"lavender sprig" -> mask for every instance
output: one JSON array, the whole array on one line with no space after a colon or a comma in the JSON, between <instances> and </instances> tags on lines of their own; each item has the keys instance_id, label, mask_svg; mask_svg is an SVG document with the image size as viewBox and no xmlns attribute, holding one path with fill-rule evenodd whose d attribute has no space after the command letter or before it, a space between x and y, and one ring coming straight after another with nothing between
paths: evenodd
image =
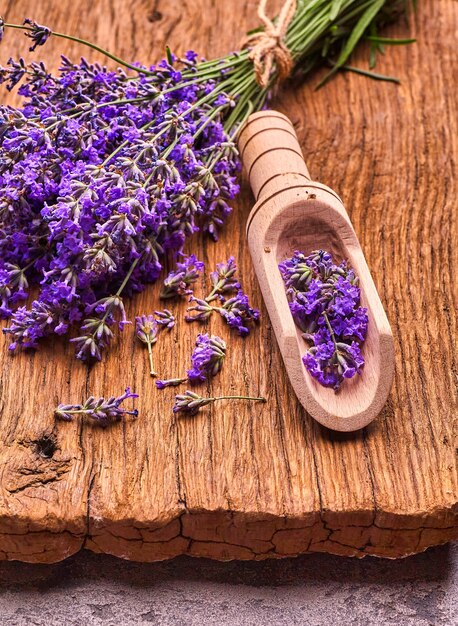
<instances>
[{"instance_id":1,"label":"lavender sprig","mask_svg":"<svg viewBox=\"0 0 458 626\"><path fill-rule=\"evenodd\" d=\"M38 46L44 45L51 35L52 31L48 27L40 25L30 19L25 19L23 23L31 28L25 32L26 36L32 39L33 45L28 49L33 52Z\"/></svg>"},{"instance_id":2,"label":"lavender sprig","mask_svg":"<svg viewBox=\"0 0 458 626\"><path fill-rule=\"evenodd\" d=\"M177 386L186 381L193 383L202 382L218 374L222 368L226 354L226 343L219 336L204 334L199 334L196 340L196 345L191 356L192 367L187 372L185 377L166 380L160 380L156 381L156 386L160 389L170 386Z\"/></svg>"},{"instance_id":3,"label":"lavender sprig","mask_svg":"<svg viewBox=\"0 0 458 626\"><path fill-rule=\"evenodd\" d=\"M127 411L120 406L127 398L136 398L139 396L131 392L129 387L127 387L124 394L118 397L111 397L107 400L102 397L98 399L91 396L83 404L75 405L70 405L60 404L55 411L55 417L67 421L72 421L75 415L79 415L90 418L102 426L106 426L111 422L120 420L125 415L131 415L137 418L138 410Z\"/></svg>"},{"instance_id":4,"label":"lavender sprig","mask_svg":"<svg viewBox=\"0 0 458 626\"><path fill-rule=\"evenodd\" d=\"M150 369L150 375L153 377L157 376L153 364L152 347L157 341L159 325L155 318L151 315L143 315L136 318L136 335L139 340L147 346Z\"/></svg>"},{"instance_id":5,"label":"lavender sprig","mask_svg":"<svg viewBox=\"0 0 458 626\"><path fill-rule=\"evenodd\" d=\"M345 261L338 265L334 264L331 253L319 249L307 256L297 250L293 256L280 264L279 268L285 283L290 309L296 324L303 332L303 337L313 345L303 357L304 364L311 375L323 386L330 387L337 391L345 379L361 374L364 362L361 352L361 346L366 336L368 322L367 309L360 306L360 290L358 286L358 278Z\"/></svg>"},{"instance_id":6,"label":"lavender sprig","mask_svg":"<svg viewBox=\"0 0 458 626\"><path fill-rule=\"evenodd\" d=\"M175 414L181 412L190 415L194 415L203 407L214 402L228 399L233 400L237 399L242 400L265 402L267 400L263 397L255 397L236 395L213 397L203 397L191 391L187 390L182 394L176 396L173 411Z\"/></svg>"}]
</instances>

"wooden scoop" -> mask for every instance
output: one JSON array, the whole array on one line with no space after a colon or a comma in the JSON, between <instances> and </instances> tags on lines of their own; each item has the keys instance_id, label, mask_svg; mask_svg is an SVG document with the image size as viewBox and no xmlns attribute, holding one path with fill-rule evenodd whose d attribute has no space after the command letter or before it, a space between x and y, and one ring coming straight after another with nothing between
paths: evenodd
<instances>
[{"instance_id":1,"label":"wooden scoop","mask_svg":"<svg viewBox=\"0 0 458 626\"><path fill-rule=\"evenodd\" d=\"M325 185L311 180L292 124L286 116L274 111L264 111L251 115L239 136L239 149L257 202L250 213L247 226L248 242L254 266L290 381L298 398L306 410L319 422L329 428L340 431L352 431L364 427L379 414L389 394L394 372L394 347L390 326L349 217L338 195ZM337 394L333 389L324 387L314 380L303 365L302 358L308 347L290 313L283 280L277 265L298 250L308 255L317 248L331 252L336 261L347 260L360 279L361 304L368 309L369 324L367 337L361 350L366 362L361 375L345 380Z\"/></svg>"}]
</instances>

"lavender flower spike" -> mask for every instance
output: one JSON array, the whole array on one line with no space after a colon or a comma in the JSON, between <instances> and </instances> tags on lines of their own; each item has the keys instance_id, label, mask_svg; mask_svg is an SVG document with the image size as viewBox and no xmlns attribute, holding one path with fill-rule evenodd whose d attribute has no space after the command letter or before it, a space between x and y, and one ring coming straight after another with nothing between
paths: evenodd
<instances>
[{"instance_id":1,"label":"lavender flower spike","mask_svg":"<svg viewBox=\"0 0 458 626\"><path fill-rule=\"evenodd\" d=\"M131 392L129 387L127 387L124 394L118 397L110 397L107 401L102 397L98 399L91 396L83 404L77 405L68 405L60 404L55 411L55 417L67 421L72 421L75 415L85 416L93 420L103 427L107 426L111 422L120 420L125 415L131 415L135 417L139 414L137 410L130 411L120 408L123 401L129 398L136 398L139 396Z\"/></svg>"},{"instance_id":2,"label":"lavender flower spike","mask_svg":"<svg viewBox=\"0 0 458 626\"><path fill-rule=\"evenodd\" d=\"M252 401L257 401L265 403L267 400L263 397L237 396L236 395L232 396L208 397L209 398L202 397L192 391L186 390L184 394L180 394L175 397L175 403L173 410L174 414L181 412L190 415L194 415L203 407L214 402L227 399L231 400L236 399Z\"/></svg>"},{"instance_id":3,"label":"lavender flower spike","mask_svg":"<svg viewBox=\"0 0 458 626\"><path fill-rule=\"evenodd\" d=\"M193 315L189 314L185 316L185 321L189 322L198 321L206 321L212 315L213 311L218 309L210 305L207 301L200 299L191 296L189 301L192 303L196 303L192 306L187 308L188 313L193 313Z\"/></svg>"},{"instance_id":4,"label":"lavender flower spike","mask_svg":"<svg viewBox=\"0 0 458 626\"><path fill-rule=\"evenodd\" d=\"M181 378L176 378L165 380L156 380L155 383L157 388L161 390L167 387L174 386L178 386L183 383L187 381L187 377L183 377Z\"/></svg>"},{"instance_id":5,"label":"lavender flower spike","mask_svg":"<svg viewBox=\"0 0 458 626\"><path fill-rule=\"evenodd\" d=\"M158 375L154 372L152 353L152 346L157 342L158 328L158 323L152 315L143 315L140 317L136 317L136 337L147 346L150 369L150 375L154 377Z\"/></svg>"},{"instance_id":6,"label":"lavender flower spike","mask_svg":"<svg viewBox=\"0 0 458 626\"><path fill-rule=\"evenodd\" d=\"M163 299L171 298L192 294L192 290L190 286L195 283L204 268L204 264L202 262L198 261L195 255L189 255L182 263L178 262L175 270L171 271L164 281L164 286L160 296Z\"/></svg>"}]
</instances>

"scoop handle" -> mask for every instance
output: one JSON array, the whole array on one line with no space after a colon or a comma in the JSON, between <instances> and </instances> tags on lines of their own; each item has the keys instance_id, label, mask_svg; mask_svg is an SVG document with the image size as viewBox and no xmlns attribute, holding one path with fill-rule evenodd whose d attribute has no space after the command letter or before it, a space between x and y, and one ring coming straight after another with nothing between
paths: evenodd
<instances>
[{"instance_id":1,"label":"scoop handle","mask_svg":"<svg viewBox=\"0 0 458 626\"><path fill-rule=\"evenodd\" d=\"M276 111L261 111L250 116L240 133L238 140L238 144L242 160L256 201L260 200L267 192L271 193L276 187L286 189L291 181L297 181L298 177L310 182L310 174L304 161L302 153L293 125L287 117Z\"/></svg>"}]
</instances>

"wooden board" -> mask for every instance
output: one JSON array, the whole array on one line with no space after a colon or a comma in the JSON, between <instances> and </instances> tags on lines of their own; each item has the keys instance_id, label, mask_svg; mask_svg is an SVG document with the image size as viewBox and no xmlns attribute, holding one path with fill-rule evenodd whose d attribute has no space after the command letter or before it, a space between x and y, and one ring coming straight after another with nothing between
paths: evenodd
<instances>
[{"instance_id":1,"label":"wooden board","mask_svg":"<svg viewBox=\"0 0 458 626\"><path fill-rule=\"evenodd\" d=\"M453 0L423 0L410 30L402 22L387 31L392 36L418 35L418 45L390 50L378 70L401 77L402 86L371 82L360 76L343 74L316 93L313 82L280 95L275 105L293 120L312 175L335 189L347 206L393 328L396 346L396 375L391 397L379 418L362 432L337 435L317 425L300 407L287 380L249 259L244 231L252 199L246 183L223 237L217 245L197 238L191 246L210 269L233 253L238 257L243 284L262 311L262 326L245 341L231 335L224 372L212 382L211 392L251 392L268 395L267 405L221 403L190 419L174 419L171 413L174 390L156 391L148 374L146 356L127 328L104 362L89 370L72 358L72 347L55 340L34 354L7 355L5 338L0 341L0 558L39 562L56 562L83 548L148 562L184 553L220 559L257 559L321 551L345 555L401 557L457 537L457 477L453 427L457 412L454 397L456 383L457 239L456 185L457 129L453 79L457 69L455 40L458 6ZM150 62L162 55L166 43L180 51L193 47L210 57L235 49L242 32L257 25L256 2L155 0L46 0L11 0L3 4L5 18L14 22L29 16L63 31L85 36L127 58ZM119 394L128 383L139 393L140 418L103 430L79 422L54 424L53 409L60 402L82 401L87 395ZM182 322L185 303L173 307L181 319L175 332L155 347L156 364L164 377L184 371L199 327ZM60 51L75 58L87 51L52 39L39 54L55 69ZM129 317L158 308L158 288L150 288L128 306ZM13 54L24 54L27 43L21 34L8 32L0 50L2 64ZM207 329L229 339L227 329L215 318ZM57 439L55 451L45 441L50 435ZM366 62L362 50L355 63ZM2 90L3 100L15 101Z\"/></svg>"}]
</instances>

